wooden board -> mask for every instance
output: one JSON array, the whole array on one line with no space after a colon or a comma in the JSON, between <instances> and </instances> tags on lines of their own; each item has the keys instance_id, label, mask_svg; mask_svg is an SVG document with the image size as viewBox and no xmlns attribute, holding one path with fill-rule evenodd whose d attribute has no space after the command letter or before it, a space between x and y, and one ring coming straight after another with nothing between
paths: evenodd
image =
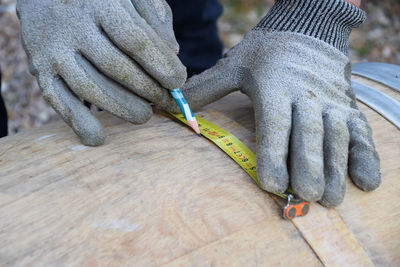
<instances>
[{"instance_id":1,"label":"wooden board","mask_svg":"<svg viewBox=\"0 0 400 267\"><path fill-rule=\"evenodd\" d=\"M208 141L193 134L190 130L159 112L146 125L135 126L104 113L98 115L106 128L107 140L104 146L96 148L82 146L72 131L62 121L0 140L0 265L40 265L119 266L123 265L146 266L164 265L175 266L192 266L224 265L232 266L285 265L318 266L322 265L343 266L393 265L400 262L400 131L366 106L361 105L374 131L374 137L381 159L383 184L377 191L370 193L361 192L349 180L344 203L335 209L326 209L314 203L308 216L291 221L282 220L280 203L277 198L260 190L246 173L221 151ZM235 93L203 109L199 114L230 131L251 148L255 150L254 119L250 101L243 94ZM390 90L373 83L378 90Z\"/></svg>"}]
</instances>

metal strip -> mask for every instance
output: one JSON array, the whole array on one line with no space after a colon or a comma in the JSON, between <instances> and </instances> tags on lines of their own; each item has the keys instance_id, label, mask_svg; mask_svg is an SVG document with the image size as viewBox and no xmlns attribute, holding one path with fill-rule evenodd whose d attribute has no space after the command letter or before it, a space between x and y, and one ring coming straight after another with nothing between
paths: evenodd
<instances>
[{"instance_id":1,"label":"metal strip","mask_svg":"<svg viewBox=\"0 0 400 267\"><path fill-rule=\"evenodd\" d=\"M352 65L352 73L358 75L365 77L383 84L388 86L397 91L400 92L400 66L390 64L375 62L363 62L361 63L357 63Z\"/></svg>"},{"instance_id":2,"label":"metal strip","mask_svg":"<svg viewBox=\"0 0 400 267\"><path fill-rule=\"evenodd\" d=\"M391 97L386 95L375 89L355 81L352 81L352 88L354 89L357 99L363 103L367 105L391 122L398 128L400 129L400 102L399 102Z\"/></svg>"}]
</instances>

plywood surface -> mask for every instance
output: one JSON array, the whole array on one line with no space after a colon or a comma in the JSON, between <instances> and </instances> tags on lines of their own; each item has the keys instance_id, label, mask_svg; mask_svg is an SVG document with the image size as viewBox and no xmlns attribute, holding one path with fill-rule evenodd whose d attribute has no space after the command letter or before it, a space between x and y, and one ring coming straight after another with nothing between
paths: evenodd
<instances>
[{"instance_id":1,"label":"plywood surface","mask_svg":"<svg viewBox=\"0 0 400 267\"><path fill-rule=\"evenodd\" d=\"M303 266L389 265L400 261L400 131L367 107L360 105L373 128L375 140L382 163L383 184L377 191L365 194L348 181L345 202L336 209L326 209L313 203L310 214L292 222L281 219L281 208L276 198L260 190L234 162L210 142L193 134L190 130L161 113L156 114L146 125L135 126L105 114L98 115L106 127L107 140L104 146L96 148L83 147L69 128L60 122L0 140L0 246L0 260L3 264L32 265L56 265L119 266L123 265L146 266L159 265L182 266L193 265L266 266L295 264ZM255 148L254 121L250 100L237 92L201 110L198 114L232 132L254 151Z\"/></svg>"}]
</instances>

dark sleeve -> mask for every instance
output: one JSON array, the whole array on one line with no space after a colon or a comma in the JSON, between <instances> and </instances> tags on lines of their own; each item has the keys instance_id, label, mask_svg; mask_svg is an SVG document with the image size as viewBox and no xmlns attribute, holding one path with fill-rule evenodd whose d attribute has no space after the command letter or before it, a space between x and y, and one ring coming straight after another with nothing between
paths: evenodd
<instances>
[{"instance_id":1,"label":"dark sleeve","mask_svg":"<svg viewBox=\"0 0 400 267\"><path fill-rule=\"evenodd\" d=\"M188 70L188 75L191 76L199 73L211 67L222 57L223 47L222 43L218 35L217 21L223 10L221 5L215 0L167 0L172 10L175 36L180 46L180 50L179 57Z\"/></svg>"}]
</instances>

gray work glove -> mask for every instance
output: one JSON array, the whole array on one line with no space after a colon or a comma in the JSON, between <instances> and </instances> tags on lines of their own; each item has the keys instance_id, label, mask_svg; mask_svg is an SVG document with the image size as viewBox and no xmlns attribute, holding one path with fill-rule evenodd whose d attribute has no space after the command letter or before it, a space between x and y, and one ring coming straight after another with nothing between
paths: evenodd
<instances>
[{"instance_id":1,"label":"gray work glove","mask_svg":"<svg viewBox=\"0 0 400 267\"><path fill-rule=\"evenodd\" d=\"M271 192L284 192L290 185L298 196L309 201L319 201L326 206L335 206L341 203L344 197L347 168L354 183L362 189L368 191L373 190L381 184L379 158L375 149L370 128L365 117L357 108L354 94L350 86L351 66L348 56L348 38L351 28L358 26L364 21L365 15L363 11L341 0L278 0L264 19L250 32L245 36L244 40L226 54L225 58L219 61L216 66L190 79L183 88L184 95L193 108L205 105L222 97L236 90L240 90L251 98L255 112L257 139L257 169L258 177L264 189Z\"/></svg>"},{"instance_id":2,"label":"gray work glove","mask_svg":"<svg viewBox=\"0 0 400 267\"><path fill-rule=\"evenodd\" d=\"M174 102L167 89L179 88L186 80L186 70L177 56L179 47L175 39L172 27L172 12L164 0L117 0L18 0L17 11L21 22L23 43L30 60L31 71L36 77L45 98L61 116L73 129L85 145L97 146L104 142L103 126L80 101L86 100L115 115L133 123L144 123L152 116L151 101L161 107Z\"/></svg>"}]
</instances>

